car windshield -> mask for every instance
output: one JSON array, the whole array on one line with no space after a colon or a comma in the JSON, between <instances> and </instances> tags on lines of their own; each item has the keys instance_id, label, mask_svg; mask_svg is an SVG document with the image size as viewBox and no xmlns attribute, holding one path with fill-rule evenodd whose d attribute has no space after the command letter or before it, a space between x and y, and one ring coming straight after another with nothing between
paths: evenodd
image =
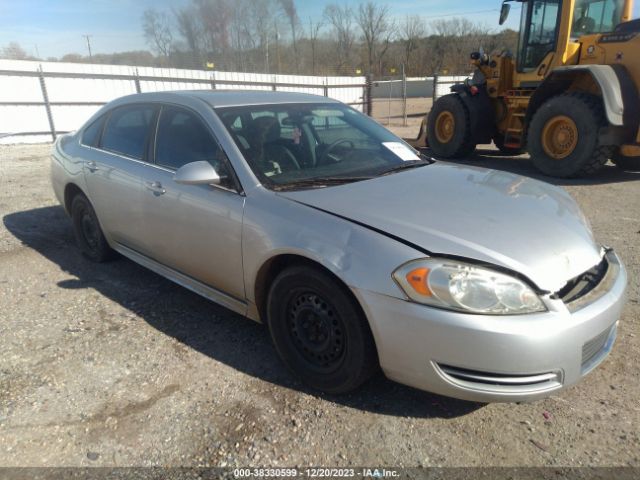
<instances>
[{"instance_id":1,"label":"car windshield","mask_svg":"<svg viewBox=\"0 0 640 480\"><path fill-rule=\"evenodd\" d=\"M265 186L276 190L320 187L369 179L401 170L426 165L430 162L407 144L374 121L346 105L326 103L322 104L290 104L260 105L218 108L217 112L253 171Z\"/></svg>"}]
</instances>

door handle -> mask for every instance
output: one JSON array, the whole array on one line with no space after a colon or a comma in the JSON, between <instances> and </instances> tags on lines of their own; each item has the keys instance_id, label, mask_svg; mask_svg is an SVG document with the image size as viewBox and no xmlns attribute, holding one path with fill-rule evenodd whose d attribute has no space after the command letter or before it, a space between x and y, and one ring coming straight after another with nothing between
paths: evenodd
<instances>
[{"instance_id":1,"label":"door handle","mask_svg":"<svg viewBox=\"0 0 640 480\"><path fill-rule=\"evenodd\" d=\"M152 192L157 195L162 195L166 193L166 189L164 189L161 183L157 181L152 181L154 182L145 182L145 187Z\"/></svg>"},{"instance_id":2,"label":"door handle","mask_svg":"<svg viewBox=\"0 0 640 480\"><path fill-rule=\"evenodd\" d=\"M85 163L86 168L91 172L96 172L98 169L96 162L92 161L89 161Z\"/></svg>"}]
</instances>

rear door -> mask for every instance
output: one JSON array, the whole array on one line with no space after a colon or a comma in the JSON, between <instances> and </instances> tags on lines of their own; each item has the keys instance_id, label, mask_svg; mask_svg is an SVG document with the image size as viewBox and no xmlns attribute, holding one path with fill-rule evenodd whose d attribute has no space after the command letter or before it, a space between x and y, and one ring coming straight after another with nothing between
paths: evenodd
<instances>
[{"instance_id":1,"label":"rear door","mask_svg":"<svg viewBox=\"0 0 640 480\"><path fill-rule=\"evenodd\" d=\"M199 281L235 299L243 301L245 297L243 274L241 237L244 202L245 197L238 192L235 177L224 153L209 128L196 112L182 107L166 105L161 108L155 139L155 163L144 167L142 182L145 247L150 257L175 270ZM222 186L200 185L181 185L172 181L176 170L184 165L196 161L209 161L223 179Z\"/></svg>"},{"instance_id":2,"label":"rear door","mask_svg":"<svg viewBox=\"0 0 640 480\"><path fill-rule=\"evenodd\" d=\"M90 127L85 132L88 144L83 167L89 196L105 233L112 241L123 244L134 249L139 249L142 241L141 220L142 216L141 195L141 181L144 162L146 162L151 130L159 108L149 104L133 104L116 108L106 115L100 134Z\"/></svg>"}]
</instances>

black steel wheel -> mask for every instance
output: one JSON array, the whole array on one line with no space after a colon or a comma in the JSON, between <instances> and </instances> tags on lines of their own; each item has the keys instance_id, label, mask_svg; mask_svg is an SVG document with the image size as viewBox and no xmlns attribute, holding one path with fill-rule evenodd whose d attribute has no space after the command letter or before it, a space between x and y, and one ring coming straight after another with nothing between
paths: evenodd
<instances>
[{"instance_id":1,"label":"black steel wheel","mask_svg":"<svg viewBox=\"0 0 640 480\"><path fill-rule=\"evenodd\" d=\"M77 194L73 200L71 205L71 215L73 223L76 242L83 255L94 262L103 262L113 258L113 251L109 246L105 238L96 214L89 200L83 194Z\"/></svg>"},{"instance_id":2,"label":"black steel wheel","mask_svg":"<svg viewBox=\"0 0 640 480\"><path fill-rule=\"evenodd\" d=\"M378 369L378 364L374 341L367 322L355 301L330 275L316 268L305 266L290 267L275 278L271 287L267 303L268 325L278 354L289 368L308 385L324 392L337 394L354 390L367 380Z\"/></svg>"},{"instance_id":3,"label":"black steel wheel","mask_svg":"<svg viewBox=\"0 0 640 480\"><path fill-rule=\"evenodd\" d=\"M298 290L291 296L287 306L290 339L306 362L309 368L321 373L330 373L339 368L344 359L346 353L344 340L345 336L345 326L343 320L329 301L312 291Z\"/></svg>"}]
</instances>

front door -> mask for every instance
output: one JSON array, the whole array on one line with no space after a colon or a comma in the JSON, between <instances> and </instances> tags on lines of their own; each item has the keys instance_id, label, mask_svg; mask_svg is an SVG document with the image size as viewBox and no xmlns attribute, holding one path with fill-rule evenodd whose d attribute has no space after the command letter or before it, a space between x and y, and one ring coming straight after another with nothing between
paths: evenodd
<instances>
[{"instance_id":1,"label":"front door","mask_svg":"<svg viewBox=\"0 0 640 480\"><path fill-rule=\"evenodd\" d=\"M244 301L245 297L242 261L242 249L241 238L244 203L244 197L236 191L226 158L210 130L195 112L177 106L163 106L159 117L155 145L155 163L146 166L142 180L143 214L143 226L145 234L145 254L165 265L237 300ZM185 164L203 160L211 163L223 179L222 186L198 185L181 185L173 181L174 172Z\"/></svg>"}]
</instances>

